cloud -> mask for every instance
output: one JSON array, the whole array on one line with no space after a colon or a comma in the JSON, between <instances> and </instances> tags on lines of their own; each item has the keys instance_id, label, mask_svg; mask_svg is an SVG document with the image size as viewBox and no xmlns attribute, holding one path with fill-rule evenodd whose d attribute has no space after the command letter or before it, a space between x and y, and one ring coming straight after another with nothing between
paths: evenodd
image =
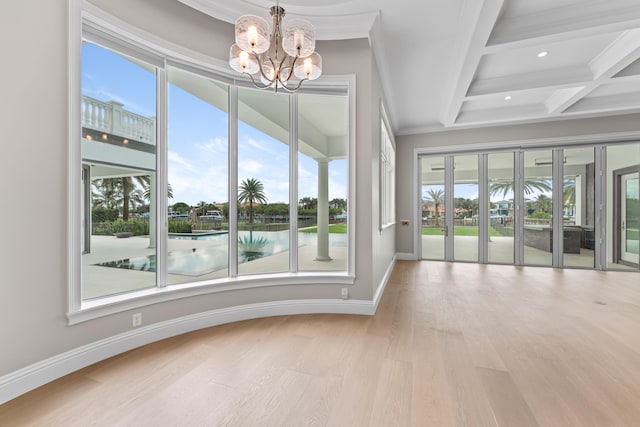
<instances>
[{"instance_id":1,"label":"cloud","mask_svg":"<svg viewBox=\"0 0 640 427\"><path fill-rule=\"evenodd\" d=\"M207 143L201 144L195 144L196 148L202 152L202 153L227 156L228 154L228 146L227 140L218 137L210 139Z\"/></svg>"},{"instance_id":2,"label":"cloud","mask_svg":"<svg viewBox=\"0 0 640 427\"><path fill-rule=\"evenodd\" d=\"M249 137L247 140L247 145L254 148L269 154L273 153L274 152L267 147L266 147L264 142Z\"/></svg>"},{"instance_id":3,"label":"cloud","mask_svg":"<svg viewBox=\"0 0 640 427\"><path fill-rule=\"evenodd\" d=\"M265 165L258 161L254 160L250 160L245 162L240 162L239 167L239 171L241 174L248 175L260 173L264 169Z\"/></svg>"}]
</instances>

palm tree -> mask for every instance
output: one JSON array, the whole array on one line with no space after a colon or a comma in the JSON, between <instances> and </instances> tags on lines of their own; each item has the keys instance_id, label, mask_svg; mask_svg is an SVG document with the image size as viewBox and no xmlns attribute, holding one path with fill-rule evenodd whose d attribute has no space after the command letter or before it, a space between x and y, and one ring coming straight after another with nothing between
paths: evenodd
<instances>
[{"instance_id":1,"label":"palm tree","mask_svg":"<svg viewBox=\"0 0 640 427\"><path fill-rule=\"evenodd\" d=\"M92 206L108 209L116 209L121 201L121 182L116 179L110 179L106 178L104 179L97 179L92 182L94 189L92 192Z\"/></svg>"},{"instance_id":2,"label":"palm tree","mask_svg":"<svg viewBox=\"0 0 640 427\"><path fill-rule=\"evenodd\" d=\"M576 182L575 178L565 178L563 184L563 207L568 208L575 206L576 202Z\"/></svg>"},{"instance_id":3,"label":"palm tree","mask_svg":"<svg viewBox=\"0 0 640 427\"><path fill-rule=\"evenodd\" d=\"M535 204L535 206L537 211L543 213L548 213L549 210L551 210L552 201L551 198L544 194L539 194L536 199Z\"/></svg>"},{"instance_id":4,"label":"palm tree","mask_svg":"<svg viewBox=\"0 0 640 427\"><path fill-rule=\"evenodd\" d=\"M148 185L143 185L143 197L148 203L150 200L150 185L146 184ZM167 193L167 197L171 200L174 196L173 191L170 183L168 183Z\"/></svg>"},{"instance_id":5,"label":"palm tree","mask_svg":"<svg viewBox=\"0 0 640 427\"><path fill-rule=\"evenodd\" d=\"M546 193L553 191L548 180L536 178L525 179L524 184L524 191L525 195L530 195L536 192ZM495 181L490 184L489 191L491 195L502 193L502 198L505 198L509 192L515 193L515 182L512 180L507 180L503 181Z\"/></svg>"},{"instance_id":6,"label":"palm tree","mask_svg":"<svg viewBox=\"0 0 640 427\"><path fill-rule=\"evenodd\" d=\"M249 179L243 180L239 188L240 192L238 196L238 203L249 203L249 223L253 224L253 206L254 202L265 203L267 202L267 198L264 192L263 184L258 180L250 177Z\"/></svg>"},{"instance_id":7,"label":"palm tree","mask_svg":"<svg viewBox=\"0 0 640 427\"><path fill-rule=\"evenodd\" d=\"M442 202L444 198L444 191L441 189L430 189L426 191L427 195L427 200L434 203L436 220L436 226L439 226L439 207Z\"/></svg>"},{"instance_id":8,"label":"palm tree","mask_svg":"<svg viewBox=\"0 0 640 427\"><path fill-rule=\"evenodd\" d=\"M133 193L137 191L136 184L138 184L144 188L149 187L150 183L150 176L146 175L141 176L127 177L121 177L122 199L123 203L122 218L124 221L128 221L129 217L130 206Z\"/></svg>"}]
</instances>

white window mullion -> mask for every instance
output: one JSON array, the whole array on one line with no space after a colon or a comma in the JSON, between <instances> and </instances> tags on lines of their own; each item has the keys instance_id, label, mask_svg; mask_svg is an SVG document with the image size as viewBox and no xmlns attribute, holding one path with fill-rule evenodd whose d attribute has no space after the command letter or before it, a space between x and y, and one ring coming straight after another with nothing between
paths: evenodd
<instances>
[{"instance_id":1,"label":"white window mullion","mask_svg":"<svg viewBox=\"0 0 640 427\"><path fill-rule=\"evenodd\" d=\"M228 264L229 277L238 277L238 211L238 88L235 86L229 86L228 99L229 106L228 123L228 169L229 173L228 180L229 207L228 211L229 241L228 253L229 257Z\"/></svg>"},{"instance_id":2,"label":"white window mullion","mask_svg":"<svg viewBox=\"0 0 640 427\"><path fill-rule=\"evenodd\" d=\"M156 218L149 217L156 222L156 279L158 287L165 287L168 282L167 258L168 254L168 224L167 220L168 206L168 101L168 82L166 69L158 68L156 75L156 97L157 101L156 140L156 171L155 175L156 185Z\"/></svg>"},{"instance_id":3,"label":"white window mullion","mask_svg":"<svg viewBox=\"0 0 640 427\"><path fill-rule=\"evenodd\" d=\"M479 229L479 243L478 261L481 263L488 263L488 244L490 237L490 214L489 216L490 207L488 187L488 154L478 154L478 169L479 193L478 214L477 218Z\"/></svg>"},{"instance_id":4,"label":"white window mullion","mask_svg":"<svg viewBox=\"0 0 640 427\"><path fill-rule=\"evenodd\" d=\"M289 202L290 206L289 211L289 236L290 256L289 258L290 264L289 268L292 273L298 272L298 226L297 222L298 216L298 119L298 95L292 94L289 100L289 122L290 126L289 139Z\"/></svg>"},{"instance_id":5,"label":"white window mullion","mask_svg":"<svg viewBox=\"0 0 640 427\"><path fill-rule=\"evenodd\" d=\"M607 269L606 236L607 223L606 208L606 204L607 196L606 192L607 186L606 177L607 155L606 146L596 146L595 151L595 196L594 200L595 206L595 226L594 230L595 248L595 268L601 270Z\"/></svg>"},{"instance_id":6,"label":"white window mullion","mask_svg":"<svg viewBox=\"0 0 640 427\"><path fill-rule=\"evenodd\" d=\"M444 157L445 169L445 261L454 261L454 211L455 207L454 202L454 157L449 155Z\"/></svg>"},{"instance_id":7,"label":"white window mullion","mask_svg":"<svg viewBox=\"0 0 640 427\"><path fill-rule=\"evenodd\" d=\"M67 82L68 110L68 148L68 162L69 166L68 181L68 189L69 193L67 223L68 235L67 271L69 280L68 305L68 311L72 313L80 310L82 302L82 264L81 259L83 234L81 229L82 189L82 162L81 143L82 139L81 124L81 72L82 19L79 0L72 0L69 7L68 51L69 61L69 69ZM90 180L85 185L90 186Z\"/></svg>"},{"instance_id":8,"label":"white window mullion","mask_svg":"<svg viewBox=\"0 0 640 427\"><path fill-rule=\"evenodd\" d=\"M554 149L552 153L553 162L552 169L552 181L553 185L552 192L552 237L552 267L561 267L563 263L564 243L563 216L563 198L564 166L563 149Z\"/></svg>"},{"instance_id":9,"label":"white window mullion","mask_svg":"<svg viewBox=\"0 0 640 427\"><path fill-rule=\"evenodd\" d=\"M514 215L515 261L515 265L524 265L524 222L525 208L524 185L524 151L516 151L515 154L514 201Z\"/></svg>"}]
</instances>

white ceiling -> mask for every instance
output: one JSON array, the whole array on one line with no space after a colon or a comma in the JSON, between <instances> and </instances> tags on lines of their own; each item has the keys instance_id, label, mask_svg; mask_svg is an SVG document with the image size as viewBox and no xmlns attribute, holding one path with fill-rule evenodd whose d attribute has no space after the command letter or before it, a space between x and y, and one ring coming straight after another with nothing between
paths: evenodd
<instances>
[{"instance_id":1,"label":"white ceiling","mask_svg":"<svg viewBox=\"0 0 640 427\"><path fill-rule=\"evenodd\" d=\"M331 0L320 2L312 0L289 0L280 2L289 16L302 16L315 25L319 39L338 39L368 37L375 52L394 128L398 135L457 128L640 112L640 0ZM232 23L240 14L251 13L268 17L268 9L276 2L263 0L178 0L219 19ZM538 52L547 51L548 55L538 59Z\"/></svg>"}]
</instances>

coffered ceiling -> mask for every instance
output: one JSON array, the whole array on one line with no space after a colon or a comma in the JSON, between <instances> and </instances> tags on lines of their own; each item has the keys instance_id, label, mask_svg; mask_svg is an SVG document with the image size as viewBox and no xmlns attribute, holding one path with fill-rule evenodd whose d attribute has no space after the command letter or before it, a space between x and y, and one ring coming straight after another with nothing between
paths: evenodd
<instances>
[{"instance_id":1,"label":"coffered ceiling","mask_svg":"<svg viewBox=\"0 0 640 427\"><path fill-rule=\"evenodd\" d=\"M280 2L290 16L304 17L315 25L318 38L329 40L368 37L375 52L395 132L402 135L447 129L640 112L640 0L331 0L320 2L309 0L289 0ZM218 19L233 23L239 15L250 13L268 17L268 9L274 2L262 0L178 0Z\"/></svg>"}]
</instances>

